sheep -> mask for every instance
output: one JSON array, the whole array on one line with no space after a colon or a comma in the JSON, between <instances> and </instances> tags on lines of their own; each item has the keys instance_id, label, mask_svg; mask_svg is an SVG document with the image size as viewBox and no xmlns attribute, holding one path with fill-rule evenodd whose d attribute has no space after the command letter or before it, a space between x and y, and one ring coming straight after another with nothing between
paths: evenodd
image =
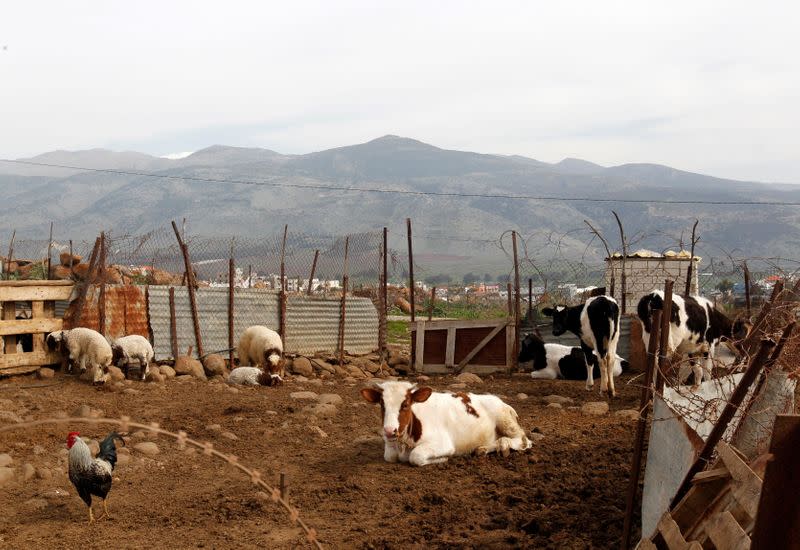
<instances>
[{"instance_id":1,"label":"sheep","mask_svg":"<svg viewBox=\"0 0 800 550\"><path fill-rule=\"evenodd\" d=\"M227 379L228 384L249 385L260 385L271 386L279 383L280 379L278 375L269 373L257 367L249 367L245 366L236 368L231 371Z\"/></svg>"},{"instance_id":2,"label":"sheep","mask_svg":"<svg viewBox=\"0 0 800 550\"><path fill-rule=\"evenodd\" d=\"M68 360L67 369L69 373L76 362L83 374L89 367L94 368L93 383L104 383L108 377L108 369L112 361L113 353L110 345L103 335L91 329L79 327L69 330L64 330L51 333L47 336L47 342L50 349L54 350L58 349Z\"/></svg>"},{"instance_id":3,"label":"sheep","mask_svg":"<svg viewBox=\"0 0 800 550\"><path fill-rule=\"evenodd\" d=\"M116 366L124 368L126 378L132 361L138 361L141 381L145 379L149 372L149 363L153 360L154 356L153 348L149 341L144 337L139 335L129 335L115 340L111 345L113 354L112 363Z\"/></svg>"},{"instance_id":4,"label":"sheep","mask_svg":"<svg viewBox=\"0 0 800 550\"><path fill-rule=\"evenodd\" d=\"M283 357L283 346L281 338L276 332L265 326L255 325L249 327L243 332L239 341L238 349L239 365L261 367L270 377L273 382L280 382L284 373L285 361Z\"/></svg>"},{"instance_id":5,"label":"sheep","mask_svg":"<svg viewBox=\"0 0 800 550\"><path fill-rule=\"evenodd\" d=\"M532 445L520 424L516 411L497 396L466 393L435 392L429 387L418 387L410 382L388 381L372 387L361 389L361 394L367 402L381 405L384 446L384 460L388 462L407 462L416 466L445 462L448 457L473 453L484 454L495 452L507 456L511 450L525 451Z\"/></svg>"}]
</instances>

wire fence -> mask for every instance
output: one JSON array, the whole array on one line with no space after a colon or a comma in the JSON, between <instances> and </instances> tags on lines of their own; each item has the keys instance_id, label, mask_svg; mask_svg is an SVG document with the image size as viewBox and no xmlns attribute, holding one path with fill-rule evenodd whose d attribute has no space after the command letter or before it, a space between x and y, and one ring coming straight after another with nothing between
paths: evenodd
<instances>
[{"instance_id":1,"label":"wire fence","mask_svg":"<svg viewBox=\"0 0 800 550\"><path fill-rule=\"evenodd\" d=\"M287 293L307 293L310 285L312 294L333 296L341 292L345 269L344 260L347 247L349 289L376 301L382 266L382 234L381 230L343 235L310 235L289 228L283 248L284 233L265 235L206 236L193 234L184 227L181 231L183 240L187 243L197 280L204 286L228 286L229 258L235 259L234 284L238 287L280 289L282 248ZM511 230L483 236L449 235L421 231L413 236L414 277L417 288L417 305L422 313L429 309L432 288L436 286L434 314L478 317L502 315L508 308L508 283L514 284L514 260ZM526 301L530 292L532 303L554 302L575 303L583 300L592 289L609 286L604 250L584 226L562 233L517 234L517 256L521 295ZM800 259L767 257L728 251L716 244L700 241L694 253L702 259L697 266L698 292L729 307L744 306L744 265L749 269L752 303L759 304L778 278L796 279L800 270ZM166 225L140 235L119 235L107 230L107 264L117 266L123 281L146 284L182 284L185 269L181 251L172 228ZM52 257L51 278L77 278L73 272L53 272L59 264L59 255L71 251L87 262L95 242L82 240L16 238L13 243L13 263L3 262L5 278L46 279L48 250ZM405 227L390 228L387 256L387 281L394 287L408 287L410 270ZM648 236L637 235L628 248L649 248L659 253L688 247L683 237L671 238L656 232Z\"/></svg>"}]
</instances>

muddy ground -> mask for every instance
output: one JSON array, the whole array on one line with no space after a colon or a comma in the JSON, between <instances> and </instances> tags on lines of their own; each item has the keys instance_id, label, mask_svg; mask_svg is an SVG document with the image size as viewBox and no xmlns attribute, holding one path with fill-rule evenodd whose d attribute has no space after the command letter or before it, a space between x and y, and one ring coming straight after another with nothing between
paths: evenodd
<instances>
[{"instance_id":1,"label":"muddy ground","mask_svg":"<svg viewBox=\"0 0 800 550\"><path fill-rule=\"evenodd\" d=\"M8 425L12 414L30 420L72 413L85 404L107 416L129 415L133 420L160 423L162 427L212 442L275 482L280 471L288 475L291 500L328 548L607 548L619 545L635 421L612 413L637 406L639 389L623 375L620 395L611 405L610 415L586 416L578 407L585 402L601 400L598 393L587 393L581 382L531 380L528 376L496 377L468 390L501 394L518 410L524 428L544 435L531 451L510 456L464 457L421 468L383 462L378 407L363 402L358 392L362 384L333 381L289 382L278 388L261 387L231 392L225 384L174 380L162 384L128 383L137 393L108 392L59 373L50 382L21 377L0 381L0 426ZM76 429L93 438L103 437L110 429L85 424L44 426L0 434L0 452L12 455L15 477L0 488L0 548L287 548L304 546L300 530L291 525L285 512L263 497L245 476L219 460L179 450L174 442L140 433L129 436L129 448L140 441L155 441L161 453L151 458L133 450L126 464L119 464L109 502L113 518L86 525L87 511L66 477L66 432ZM338 394L344 399L331 418L310 417L300 410L309 403L289 396L299 390ZM547 407L540 397L552 394L573 397L575 406ZM427 383L443 391L454 381L451 377L435 377ZM38 473L24 482L23 465L29 462ZM47 383L55 386L22 389L18 386Z\"/></svg>"}]
</instances>

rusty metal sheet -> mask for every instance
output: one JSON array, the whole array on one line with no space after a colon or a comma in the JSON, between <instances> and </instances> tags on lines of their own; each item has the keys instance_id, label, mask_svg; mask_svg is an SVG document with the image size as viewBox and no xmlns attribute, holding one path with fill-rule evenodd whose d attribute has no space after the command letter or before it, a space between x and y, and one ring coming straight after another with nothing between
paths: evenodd
<instances>
[{"instance_id":1,"label":"rusty metal sheet","mask_svg":"<svg viewBox=\"0 0 800 550\"><path fill-rule=\"evenodd\" d=\"M117 338L123 336L136 334L149 338L149 328L146 291L146 287L134 285L107 285L105 296L106 320L105 334L110 338ZM102 332L99 323L99 285L92 285L87 289L86 298L81 313L80 326L93 329ZM64 328L74 328L69 325Z\"/></svg>"},{"instance_id":2,"label":"rusty metal sheet","mask_svg":"<svg viewBox=\"0 0 800 550\"><path fill-rule=\"evenodd\" d=\"M308 354L320 351L332 352L336 350L338 336L341 299L298 295L288 297L287 302L286 336L284 346L286 352ZM346 303L345 342L344 347L349 354L366 354L378 348L378 312L370 298L348 297Z\"/></svg>"}]
</instances>

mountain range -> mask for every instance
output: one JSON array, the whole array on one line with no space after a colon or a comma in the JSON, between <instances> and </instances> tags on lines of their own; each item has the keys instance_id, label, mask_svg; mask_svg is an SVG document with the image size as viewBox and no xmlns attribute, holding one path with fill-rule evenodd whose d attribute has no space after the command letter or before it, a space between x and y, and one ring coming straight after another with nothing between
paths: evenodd
<instances>
[{"instance_id":1,"label":"mountain range","mask_svg":"<svg viewBox=\"0 0 800 550\"><path fill-rule=\"evenodd\" d=\"M502 253L488 241L497 240L505 230L516 229L527 241L529 255L601 259L601 249L583 222L588 219L617 248L619 239L612 209L620 215L634 247L664 248L677 245L681 234L685 243L694 220L699 218L700 249L704 254L795 257L800 239L800 218L797 207L785 204L800 202L800 186L766 184L715 178L654 164L627 164L608 168L583 160L569 158L551 165L531 158L446 150L411 139L389 135L365 143L300 155L286 155L264 149L215 145L178 159L100 149L50 152L25 160L39 165L0 162L0 238L7 242L13 228L20 236L43 237L52 221L60 238L91 239L103 228L119 233L142 233L186 217L191 233L210 235L275 235L288 223L293 231L317 234L342 234L390 227L394 247L401 248L407 216L415 222L415 250L422 254L478 259ZM646 202L654 200L671 201L762 202L777 203L766 205L669 204ZM531 197L559 197L567 200L486 197L480 195L509 195ZM362 191L356 189L399 190L405 194ZM621 203L620 199L644 201Z\"/></svg>"}]
</instances>

